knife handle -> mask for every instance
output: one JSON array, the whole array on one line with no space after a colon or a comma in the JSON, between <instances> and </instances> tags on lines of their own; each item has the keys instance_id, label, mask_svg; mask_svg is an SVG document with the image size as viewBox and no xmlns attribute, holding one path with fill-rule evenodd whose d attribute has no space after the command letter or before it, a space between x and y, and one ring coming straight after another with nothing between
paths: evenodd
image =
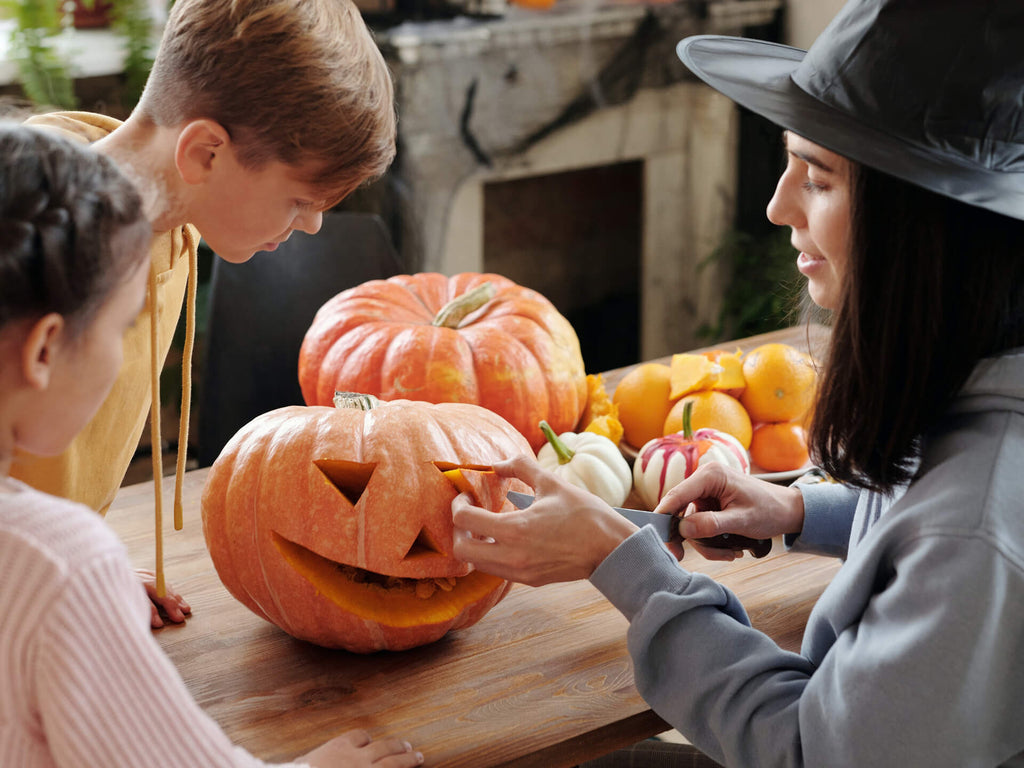
<instances>
[{"instance_id":1,"label":"knife handle","mask_svg":"<svg viewBox=\"0 0 1024 768\"><path fill-rule=\"evenodd\" d=\"M772 539L756 539L736 534L725 533L710 537L694 539L705 546L723 549L741 550L748 549L755 558L762 558L770 553L772 546Z\"/></svg>"}]
</instances>

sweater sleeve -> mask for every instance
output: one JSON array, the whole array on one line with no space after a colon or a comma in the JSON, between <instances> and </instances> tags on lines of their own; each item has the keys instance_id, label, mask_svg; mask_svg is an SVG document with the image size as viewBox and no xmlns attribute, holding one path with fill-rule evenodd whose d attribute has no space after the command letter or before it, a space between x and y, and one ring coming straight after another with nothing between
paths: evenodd
<instances>
[{"instance_id":1,"label":"sweater sleeve","mask_svg":"<svg viewBox=\"0 0 1024 768\"><path fill-rule=\"evenodd\" d=\"M810 484L798 484L794 486L802 493L804 504L804 524L800 534L785 536L785 545L796 551L846 558L853 521L861 491L838 483L821 482Z\"/></svg>"},{"instance_id":2,"label":"sweater sleeve","mask_svg":"<svg viewBox=\"0 0 1024 768\"><path fill-rule=\"evenodd\" d=\"M177 671L157 643L149 627L149 610L143 591L124 559L109 554L72 573L60 599L47 612L34 658L38 705L50 750L57 765L115 768L134 766L208 766L220 768L264 766L263 762L231 743L219 727L194 701Z\"/></svg>"},{"instance_id":3,"label":"sweater sleeve","mask_svg":"<svg viewBox=\"0 0 1024 768\"><path fill-rule=\"evenodd\" d=\"M894 553L888 580L878 581L879 570L864 571L864 589L876 590L861 613L842 615L842 606L833 604L831 618L810 619L835 636L818 658L789 653L749 625L735 597L713 580L681 569L646 528L628 539L595 571L591 580L629 620L628 643L639 691L654 710L711 757L727 766L830 766L834 768L918 765L954 768L967 765L1001 765L1023 749L1019 723L1024 716L1024 666L1017 662L1024 608L1017 596L1023 592L1021 567L984 537L937 531L908 540ZM857 586L841 584L840 592Z\"/></svg>"},{"instance_id":4,"label":"sweater sleeve","mask_svg":"<svg viewBox=\"0 0 1024 768\"><path fill-rule=\"evenodd\" d=\"M651 707L699 748L718 762L737 757L733 748L742 745L747 755L772 755L772 765L799 765L798 710L800 693L814 669L805 657L782 650L770 638L750 626L747 615L734 594L711 578L682 569L649 528L644 528L625 541L596 569L590 580L629 620L628 647L633 660L637 687ZM742 759L729 764L752 766L763 764Z\"/></svg>"}]
</instances>

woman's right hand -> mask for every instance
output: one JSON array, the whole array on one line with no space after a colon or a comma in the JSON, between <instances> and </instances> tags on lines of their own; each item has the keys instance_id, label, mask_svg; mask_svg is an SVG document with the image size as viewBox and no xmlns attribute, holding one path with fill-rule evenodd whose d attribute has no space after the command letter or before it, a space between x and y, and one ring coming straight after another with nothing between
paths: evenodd
<instances>
[{"instance_id":1,"label":"woman's right hand","mask_svg":"<svg viewBox=\"0 0 1024 768\"><path fill-rule=\"evenodd\" d=\"M654 511L683 517L679 525L680 534L699 553L707 559L728 561L743 555L742 551L706 547L693 540L729 533L760 539L772 538L777 535L799 533L802 529L804 512L802 495L798 489L773 484L739 472L719 463L709 463L698 468L696 472L668 491Z\"/></svg>"},{"instance_id":2,"label":"woman's right hand","mask_svg":"<svg viewBox=\"0 0 1024 768\"><path fill-rule=\"evenodd\" d=\"M358 729L343 733L303 756L298 758L297 762L304 762L315 768L413 768L423 763L424 759L422 754L416 751L406 742L396 739L386 739L374 742L366 731Z\"/></svg>"}]
</instances>

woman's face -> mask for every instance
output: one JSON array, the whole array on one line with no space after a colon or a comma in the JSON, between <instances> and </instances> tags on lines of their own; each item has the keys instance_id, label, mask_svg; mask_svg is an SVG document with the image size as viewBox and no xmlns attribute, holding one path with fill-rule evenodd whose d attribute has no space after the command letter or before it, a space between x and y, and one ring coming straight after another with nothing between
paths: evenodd
<instances>
[{"instance_id":1,"label":"woman's face","mask_svg":"<svg viewBox=\"0 0 1024 768\"><path fill-rule=\"evenodd\" d=\"M767 209L768 219L776 224L788 226L792 229L791 244L800 252L797 261L798 270L807 277L809 294L817 305L829 310L837 308L850 250L852 165L850 161L787 130L784 135L787 153L787 164Z\"/></svg>"}]
</instances>

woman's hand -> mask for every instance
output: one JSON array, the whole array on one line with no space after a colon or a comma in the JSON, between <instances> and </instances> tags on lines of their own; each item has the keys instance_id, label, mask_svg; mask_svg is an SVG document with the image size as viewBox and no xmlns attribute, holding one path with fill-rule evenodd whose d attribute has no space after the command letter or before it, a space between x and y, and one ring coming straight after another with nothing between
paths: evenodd
<instances>
[{"instance_id":1,"label":"woman's hand","mask_svg":"<svg viewBox=\"0 0 1024 768\"><path fill-rule=\"evenodd\" d=\"M803 496L797 489L767 482L716 463L700 466L695 473L670 490L656 507L656 512L683 516L679 526L680 533L696 551L707 559L728 561L743 555L742 551L706 547L693 540L725 533L739 534L757 539L771 538L779 534L799 533L803 524Z\"/></svg>"},{"instance_id":2,"label":"woman's hand","mask_svg":"<svg viewBox=\"0 0 1024 768\"><path fill-rule=\"evenodd\" d=\"M151 602L151 627L155 629L165 626L160 610L173 623L183 623L187 614L191 614L191 608L182 596L169 586L165 586L165 596L161 598L157 596L156 575L152 570L142 569L135 569L136 574L142 583Z\"/></svg>"},{"instance_id":3,"label":"woman's hand","mask_svg":"<svg viewBox=\"0 0 1024 768\"><path fill-rule=\"evenodd\" d=\"M373 741L365 730L354 730L342 734L329 741L298 759L298 762L304 762L315 768L394 768L411 768L422 764L424 760L423 755L415 750L406 742L396 739Z\"/></svg>"},{"instance_id":4,"label":"woman's hand","mask_svg":"<svg viewBox=\"0 0 1024 768\"><path fill-rule=\"evenodd\" d=\"M468 494L461 494L451 503L455 526L454 556L480 570L510 580L533 586L587 578L614 548L638 529L595 495L561 480L529 458L521 456L493 465L499 475L519 478L535 489L535 501L527 509L496 513L474 506Z\"/></svg>"}]
</instances>

